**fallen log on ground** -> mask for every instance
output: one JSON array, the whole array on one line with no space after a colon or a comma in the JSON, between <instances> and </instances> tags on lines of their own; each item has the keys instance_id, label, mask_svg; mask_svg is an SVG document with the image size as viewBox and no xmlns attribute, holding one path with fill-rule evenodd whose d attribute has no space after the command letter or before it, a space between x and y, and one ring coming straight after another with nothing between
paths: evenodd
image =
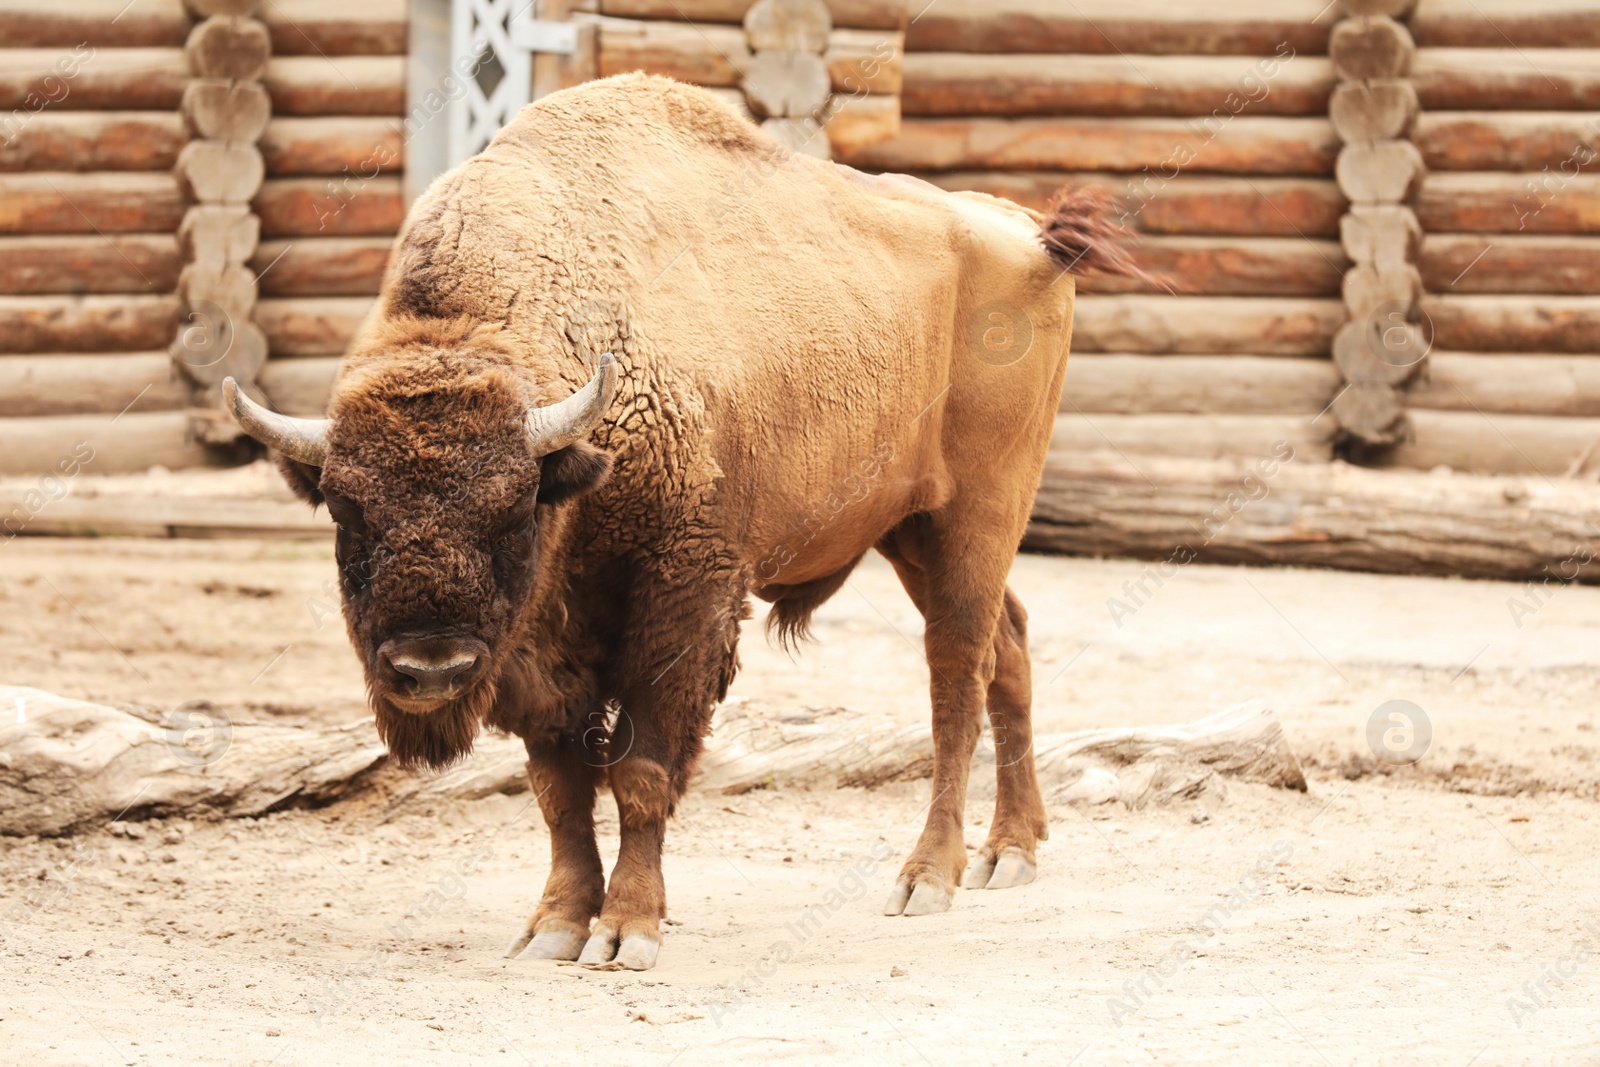
<instances>
[{"instance_id":1,"label":"fallen log on ground","mask_svg":"<svg viewBox=\"0 0 1600 1067\"><path fill-rule=\"evenodd\" d=\"M1163 560L1183 559L1186 545L1201 562L1317 566L1385 573L1452 575L1509 580L1543 579L1582 546L1600 540L1600 487L1577 481L1364 469L1342 463L1281 463L1268 478L1253 459L1212 461L1100 452L1050 454L1023 547L1038 550ZM1579 570L1578 581L1600 582L1600 570ZM1412 413L1439 418L1454 413ZM1541 424L1575 420L1540 419ZM1476 414L1460 417L1484 423Z\"/></svg>"},{"instance_id":2,"label":"fallen log on ground","mask_svg":"<svg viewBox=\"0 0 1600 1067\"><path fill-rule=\"evenodd\" d=\"M391 806L412 797L467 798L528 791L520 742L488 738L473 757L444 773L405 775L394 772L369 720L334 728L232 723L224 709L196 701L166 712L99 705L24 687L0 687L0 834L61 834L127 819L178 813L217 817L253 816L288 806L316 806L367 792L379 792ZM1119 800L1132 808L1200 795L1221 776L1303 791L1307 784L1274 712L1254 700L1190 724L1095 730L1035 737L1041 785L1057 800L1093 804ZM901 727L873 715L841 709L780 713L738 701L720 706L694 788L733 795L770 787L867 787L932 775L932 735L926 722ZM974 759L976 789L983 792L996 750L981 745Z\"/></svg>"}]
</instances>

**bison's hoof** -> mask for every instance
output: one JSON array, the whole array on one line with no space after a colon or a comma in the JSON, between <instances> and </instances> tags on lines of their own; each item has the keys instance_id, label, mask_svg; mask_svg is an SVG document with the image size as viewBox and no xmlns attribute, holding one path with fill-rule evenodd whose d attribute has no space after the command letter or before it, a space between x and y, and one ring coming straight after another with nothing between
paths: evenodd
<instances>
[{"instance_id":1,"label":"bison's hoof","mask_svg":"<svg viewBox=\"0 0 1600 1067\"><path fill-rule=\"evenodd\" d=\"M913 884L909 876L902 876L894 888L885 906L885 914L911 916L933 914L949 910L953 902L953 895L951 891L931 881L918 881Z\"/></svg>"},{"instance_id":2,"label":"bison's hoof","mask_svg":"<svg viewBox=\"0 0 1600 1067\"><path fill-rule=\"evenodd\" d=\"M576 960L585 945L588 931L576 928L557 928L537 933L516 958L520 960Z\"/></svg>"},{"instance_id":3,"label":"bison's hoof","mask_svg":"<svg viewBox=\"0 0 1600 1067\"><path fill-rule=\"evenodd\" d=\"M589 938L577 960L580 965L597 966L611 962L617 951L617 938L615 932L603 925L597 925L593 934Z\"/></svg>"},{"instance_id":4,"label":"bison's hoof","mask_svg":"<svg viewBox=\"0 0 1600 1067\"><path fill-rule=\"evenodd\" d=\"M653 968L660 950L660 940L645 934L634 934L623 939L613 961L631 970L643 971Z\"/></svg>"},{"instance_id":5,"label":"bison's hoof","mask_svg":"<svg viewBox=\"0 0 1600 1067\"><path fill-rule=\"evenodd\" d=\"M1010 888L1027 884L1034 880L1037 872L1036 865L1017 848L1006 848L997 859L981 853L969 868L963 881L963 888L974 889L986 888L993 889Z\"/></svg>"},{"instance_id":6,"label":"bison's hoof","mask_svg":"<svg viewBox=\"0 0 1600 1067\"><path fill-rule=\"evenodd\" d=\"M655 966L660 947L659 935L645 932L635 932L620 938L620 948L618 934L607 924L597 922L594 934L589 938L578 958L578 964L605 969L649 970Z\"/></svg>"}]
</instances>

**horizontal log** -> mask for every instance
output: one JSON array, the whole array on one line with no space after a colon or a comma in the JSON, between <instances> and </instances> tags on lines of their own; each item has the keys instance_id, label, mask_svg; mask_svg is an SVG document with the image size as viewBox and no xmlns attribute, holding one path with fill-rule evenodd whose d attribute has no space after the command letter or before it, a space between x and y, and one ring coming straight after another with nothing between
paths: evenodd
<instances>
[{"instance_id":1,"label":"horizontal log","mask_svg":"<svg viewBox=\"0 0 1600 1067\"><path fill-rule=\"evenodd\" d=\"M1410 71L1424 111L1485 109L1526 110L1600 110L1600 49L1420 48Z\"/></svg>"},{"instance_id":2,"label":"horizontal log","mask_svg":"<svg viewBox=\"0 0 1600 1067\"><path fill-rule=\"evenodd\" d=\"M66 296L0 296L0 353L141 351L164 348L176 332L178 307L176 296L114 295Z\"/></svg>"},{"instance_id":3,"label":"horizontal log","mask_svg":"<svg viewBox=\"0 0 1600 1067\"><path fill-rule=\"evenodd\" d=\"M1008 199L1041 212L1063 187L1101 189L1115 198L1124 224L1147 234L1336 237L1347 203L1333 181L1322 179L1270 178L1240 178L1187 175L1168 180L1157 174L1126 175L1093 173L988 171L929 172L919 176L945 189L978 191Z\"/></svg>"},{"instance_id":4,"label":"horizontal log","mask_svg":"<svg viewBox=\"0 0 1600 1067\"><path fill-rule=\"evenodd\" d=\"M143 0L131 6L126 0L76 0L70 5L41 4L36 0L0 0L0 38L7 48L68 48L82 44L97 48L183 47L192 23L180 0Z\"/></svg>"},{"instance_id":5,"label":"horizontal log","mask_svg":"<svg viewBox=\"0 0 1600 1067\"><path fill-rule=\"evenodd\" d=\"M1479 353L1431 352L1425 373L1402 394L1407 407L1435 410L1572 417L1600 417L1600 357Z\"/></svg>"},{"instance_id":6,"label":"horizontal log","mask_svg":"<svg viewBox=\"0 0 1600 1067\"><path fill-rule=\"evenodd\" d=\"M681 23L608 20L598 28L598 68L601 76L606 77L638 70L667 76L702 86L738 86L749 64L750 53L742 26L705 25L700 26Z\"/></svg>"},{"instance_id":7,"label":"horizontal log","mask_svg":"<svg viewBox=\"0 0 1600 1067\"><path fill-rule=\"evenodd\" d=\"M294 56L405 55L408 47L409 26L406 0L363 0L359 3L330 4L323 0L273 0L263 6L257 15L269 28L273 56Z\"/></svg>"},{"instance_id":8,"label":"horizontal log","mask_svg":"<svg viewBox=\"0 0 1600 1067\"><path fill-rule=\"evenodd\" d=\"M133 110L176 109L190 72L183 48L107 48L88 54L57 48L30 49L0 48L0 111L18 112L0 121L18 124L28 116L53 107L68 107L78 110Z\"/></svg>"},{"instance_id":9,"label":"horizontal log","mask_svg":"<svg viewBox=\"0 0 1600 1067\"><path fill-rule=\"evenodd\" d=\"M1146 56L1134 61L1118 55L990 55L950 52L908 54L904 61L903 109L906 115L928 116L1013 115L1047 115L1214 116L1220 121L1246 112L1253 115L1325 116L1335 80L1329 61L1320 57L1299 57L1284 63L1272 58L1273 72L1270 77L1257 68L1270 61L1246 57Z\"/></svg>"},{"instance_id":10,"label":"horizontal log","mask_svg":"<svg viewBox=\"0 0 1600 1067\"><path fill-rule=\"evenodd\" d=\"M1426 232L1565 234L1600 234L1600 174L1579 173L1571 176L1560 174L1521 175L1497 173L1440 173L1427 176L1413 206Z\"/></svg>"},{"instance_id":11,"label":"horizontal log","mask_svg":"<svg viewBox=\"0 0 1600 1067\"><path fill-rule=\"evenodd\" d=\"M351 174L370 178L379 173L403 170L404 134L401 119L374 117L314 117L310 118L277 118L270 121L259 143L268 175L274 177Z\"/></svg>"},{"instance_id":12,"label":"horizontal log","mask_svg":"<svg viewBox=\"0 0 1600 1067\"><path fill-rule=\"evenodd\" d=\"M10 129L10 138L0 132L0 171L127 171L171 169L187 139L180 116L173 112L48 111L0 119L0 131Z\"/></svg>"},{"instance_id":13,"label":"horizontal log","mask_svg":"<svg viewBox=\"0 0 1600 1067\"><path fill-rule=\"evenodd\" d=\"M319 416L325 413L341 360L337 357L312 357L308 358L269 360L258 375L257 381L276 409L288 414Z\"/></svg>"},{"instance_id":14,"label":"horizontal log","mask_svg":"<svg viewBox=\"0 0 1600 1067\"><path fill-rule=\"evenodd\" d=\"M143 477L138 473L104 477L94 474L98 453L73 480L70 494L51 500L39 493L39 477L14 476L0 480L0 531L11 529L25 536L111 536L161 538L250 538L330 541L335 529L324 508L313 511L287 493L280 478L275 486L265 476L278 477L275 469L265 462L241 468L202 471L189 468L181 481L164 474ZM247 451L243 448L215 451L215 455L225 457ZM184 423L192 429L195 412L192 408ZM217 461L211 453L201 452L198 459ZM251 456L245 453L239 460L248 464ZM183 487L174 493L174 482Z\"/></svg>"},{"instance_id":15,"label":"horizontal log","mask_svg":"<svg viewBox=\"0 0 1600 1067\"><path fill-rule=\"evenodd\" d=\"M0 174L0 234L171 232L180 222L186 207L175 178L166 173L96 173L36 172L19 174Z\"/></svg>"},{"instance_id":16,"label":"horizontal log","mask_svg":"<svg viewBox=\"0 0 1600 1067\"><path fill-rule=\"evenodd\" d=\"M1334 296L1340 292L1340 278L1348 262L1338 241L1272 238L1146 237L1129 245L1132 259L1150 275L1149 279L1088 273L1077 276L1079 293L1167 293L1178 295L1286 296Z\"/></svg>"},{"instance_id":17,"label":"horizontal log","mask_svg":"<svg viewBox=\"0 0 1600 1067\"><path fill-rule=\"evenodd\" d=\"M842 94L877 94L899 96L903 85L904 37L902 33L877 30L837 29L831 33L823 56L833 89Z\"/></svg>"},{"instance_id":18,"label":"horizontal log","mask_svg":"<svg viewBox=\"0 0 1600 1067\"><path fill-rule=\"evenodd\" d=\"M1074 354L1070 358L1060 409L1062 413L1283 415L1298 414L1313 416L1326 409L1343 380L1331 362L1310 359L1245 356L1157 356Z\"/></svg>"},{"instance_id":19,"label":"horizontal log","mask_svg":"<svg viewBox=\"0 0 1600 1067\"><path fill-rule=\"evenodd\" d=\"M1600 294L1600 238L1579 236L1487 236L1434 234L1424 239L1419 264L1428 290L1441 293L1493 293Z\"/></svg>"},{"instance_id":20,"label":"horizontal log","mask_svg":"<svg viewBox=\"0 0 1600 1067\"><path fill-rule=\"evenodd\" d=\"M1426 470L1442 467L1477 474L1537 475L1551 479L1600 473L1600 418L1555 418L1546 416L1414 409L1408 412L1412 438L1391 450L1383 459L1388 465Z\"/></svg>"},{"instance_id":21,"label":"horizontal log","mask_svg":"<svg viewBox=\"0 0 1600 1067\"><path fill-rule=\"evenodd\" d=\"M598 27L598 73L603 77L638 71L666 76L705 87L737 87L749 70L752 55L742 26L694 25L679 22L606 19ZM899 34L856 30L836 30L830 35L827 66L834 91L896 93L901 83L903 43ZM887 54L888 58L869 66L865 58Z\"/></svg>"},{"instance_id":22,"label":"horizontal log","mask_svg":"<svg viewBox=\"0 0 1600 1067\"><path fill-rule=\"evenodd\" d=\"M1136 466L1144 456L1178 456L1201 459L1270 457L1287 443L1296 459L1308 462L1328 462L1337 425L1330 416L1315 420L1305 415L1148 414L1071 414L1057 415L1050 445L1051 454L1079 455L1111 449L1133 458L1126 461Z\"/></svg>"},{"instance_id":23,"label":"horizontal log","mask_svg":"<svg viewBox=\"0 0 1600 1067\"><path fill-rule=\"evenodd\" d=\"M179 378L166 351L105 355L54 354L30 356L12 355L0 356L0 416L9 417L103 413L114 417L128 408L140 413L183 409L189 403L189 386Z\"/></svg>"},{"instance_id":24,"label":"horizontal log","mask_svg":"<svg viewBox=\"0 0 1600 1067\"><path fill-rule=\"evenodd\" d=\"M1347 316L1342 302L1337 299L1167 296L1083 295L1076 302L1072 342L1073 351L1142 354L1224 354L1250 352L1262 355L1328 356L1333 336Z\"/></svg>"},{"instance_id":25,"label":"horizontal log","mask_svg":"<svg viewBox=\"0 0 1600 1067\"><path fill-rule=\"evenodd\" d=\"M868 146L898 135L901 121L899 97L878 95L856 96L838 95L831 99L827 111L824 132L835 156L841 156L862 150Z\"/></svg>"},{"instance_id":26,"label":"horizontal log","mask_svg":"<svg viewBox=\"0 0 1600 1067\"><path fill-rule=\"evenodd\" d=\"M1461 475L1445 477L1404 470L1371 470L1346 464L1288 463L1263 468L1254 463L1159 457L1140 457L1137 471L1112 451L1086 455L1052 454L1048 459L1024 548L1092 555L1115 555L1166 561L1182 546L1190 550L1176 557L1219 563L1314 566L1398 574L1428 574L1511 580L1538 578L1572 557L1575 546L1590 543L1600 518L1600 489L1578 482ZM1580 580L1595 581L1597 568L1580 571Z\"/></svg>"},{"instance_id":27,"label":"horizontal log","mask_svg":"<svg viewBox=\"0 0 1600 1067\"><path fill-rule=\"evenodd\" d=\"M602 15L639 19L683 20L697 24L720 23L740 24L755 0L599 0L598 9ZM844 27L897 30L905 25L907 0L825 0L835 26Z\"/></svg>"},{"instance_id":28,"label":"horizontal log","mask_svg":"<svg viewBox=\"0 0 1600 1067\"><path fill-rule=\"evenodd\" d=\"M254 320L266 335L271 357L337 356L342 354L375 302L371 297L295 297L259 300L254 312Z\"/></svg>"},{"instance_id":29,"label":"horizontal log","mask_svg":"<svg viewBox=\"0 0 1600 1067\"><path fill-rule=\"evenodd\" d=\"M1446 349L1498 352L1600 353L1600 296L1494 295L1430 295L1423 298L1423 310L1433 328L1435 346Z\"/></svg>"},{"instance_id":30,"label":"horizontal log","mask_svg":"<svg viewBox=\"0 0 1600 1067\"><path fill-rule=\"evenodd\" d=\"M216 463L220 456L191 438L188 415L183 412L142 413L136 408L115 420L103 414L0 418L0 475L22 475L54 472L62 458L81 454L84 448L92 449L92 458L81 467L99 474L143 472L156 465L174 470Z\"/></svg>"},{"instance_id":31,"label":"horizontal log","mask_svg":"<svg viewBox=\"0 0 1600 1067\"><path fill-rule=\"evenodd\" d=\"M1491 48L1600 48L1600 11L1591 0L1421 0L1407 22L1417 43L1425 46Z\"/></svg>"},{"instance_id":32,"label":"horizontal log","mask_svg":"<svg viewBox=\"0 0 1600 1067\"><path fill-rule=\"evenodd\" d=\"M404 218L405 202L401 178L381 176L370 180L317 178L267 179L252 204L261 221L261 237L266 238L287 237L392 235L397 232Z\"/></svg>"},{"instance_id":33,"label":"horizontal log","mask_svg":"<svg viewBox=\"0 0 1600 1067\"><path fill-rule=\"evenodd\" d=\"M402 56L280 56L269 61L264 81L272 99L272 113L276 116L362 115L402 116L406 109L406 59Z\"/></svg>"},{"instance_id":34,"label":"horizontal log","mask_svg":"<svg viewBox=\"0 0 1600 1067\"><path fill-rule=\"evenodd\" d=\"M258 276L261 294L265 296L364 296L377 294L393 243L390 237L316 237L262 242L250 264Z\"/></svg>"},{"instance_id":35,"label":"horizontal log","mask_svg":"<svg viewBox=\"0 0 1600 1067\"><path fill-rule=\"evenodd\" d=\"M172 234L122 234L93 236L61 235L0 237L0 294L127 293L164 293L172 291L181 266L177 240Z\"/></svg>"},{"instance_id":36,"label":"horizontal log","mask_svg":"<svg viewBox=\"0 0 1600 1067\"><path fill-rule=\"evenodd\" d=\"M1437 112L1421 115L1412 136L1429 168L1436 171L1540 171L1548 166L1558 177L1574 175L1600 158L1600 124L1592 114L1551 112Z\"/></svg>"},{"instance_id":37,"label":"horizontal log","mask_svg":"<svg viewBox=\"0 0 1600 1067\"><path fill-rule=\"evenodd\" d=\"M1153 118L965 119L904 119L900 136L844 158L843 162L862 167L898 171L928 171L970 169L1152 171L1157 176L1175 172L1300 176L1331 175L1340 144L1327 119L1241 116L1211 129L1198 119Z\"/></svg>"},{"instance_id":38,"label":"horizontal log","mask_svg":"<svg viewBox=\"0 0 1600 1067\"><path fill-rule=\"evenodd\" d=\"M907 28L907 46L912 52L959 51L982 53L1083 53L1264 55L1325 53L1329 32L1336 19L1316 0L1239 0L1225 5L1189 5L1179 9L1158 0L999 0L939 0L934 4L912 3L916 17Z\"/></svg>"}]
</instances>

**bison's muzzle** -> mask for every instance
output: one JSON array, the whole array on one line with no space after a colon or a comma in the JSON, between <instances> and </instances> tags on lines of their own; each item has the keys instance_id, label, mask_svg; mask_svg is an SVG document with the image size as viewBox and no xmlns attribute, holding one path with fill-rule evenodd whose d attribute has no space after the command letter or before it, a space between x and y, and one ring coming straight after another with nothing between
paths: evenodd
<instances>
[{"instance_id":1,"label":"bison's muzzle","mask_svg":"<svg viewBox=\"0 0 1600 1067\"><path fill-rule=\"evenodd\" d=\"M485 643L474 638L447 636L397 638L386 641L377 650L377 681L392 704L399 710L412 714L426 714L459 697L480 677L488 660L489 650Z\"/></svg>"}]
</instances>

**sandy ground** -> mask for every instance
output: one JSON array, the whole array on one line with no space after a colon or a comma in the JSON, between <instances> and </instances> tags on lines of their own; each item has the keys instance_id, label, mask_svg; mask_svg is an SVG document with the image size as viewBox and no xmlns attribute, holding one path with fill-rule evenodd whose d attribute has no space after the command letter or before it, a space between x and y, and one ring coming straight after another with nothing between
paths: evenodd
<instances>
[{"instance_id":1,"label":"sandy ground","mask_svg":"<svg viewBox=\"0 0 1600 1067\"><path fill-rule=\"evenodd\" d=\"M1020 558L1013 582L1031 611L1037 720L1042 730L1187 720L1256 695L1277 707L1313 783L1308 796L1231 783L1225 797L1143 811L1050 804L1053 830L1034 885L1001 892L963 892L945 916L890 920L875 914L920 824L927 782L858 790L691 794L669 839L670 926L658 969L637 975L500 959L499 950L532 908L547 865L547 838L526 796L388 812L362 802L224 823L152 820L64 840L0 839L0 1060L30 1064L627 1063L815 1062L834 1055L905 1064L1195 1062L1503 1064L1600 1061L1600 906L1593 846L1597 791L1594 629L1600 625L1600 589L1568 588L1538 604L1516 585L1190 566L1158 589L1136 562ZM362 716L360 678L334 610L330 553L321 544L17 540L0 548L0 680L108 702L170 706L210 698L240 722L281 717L332 722ZM748 633L736 693L799 706L850 706L906 721L927 715L919 620L885 565L871 561L817 618L817 642L795 661ZM1434 741L1420 764L1395 769L1376 761L1365 737L1374 709L1392 698L1414 701L1430 719ZM989 810L969 805L969 844L982 842ZM615 810L602 800L602 849L615 848Z\"/></svg>"}]
</instances>

